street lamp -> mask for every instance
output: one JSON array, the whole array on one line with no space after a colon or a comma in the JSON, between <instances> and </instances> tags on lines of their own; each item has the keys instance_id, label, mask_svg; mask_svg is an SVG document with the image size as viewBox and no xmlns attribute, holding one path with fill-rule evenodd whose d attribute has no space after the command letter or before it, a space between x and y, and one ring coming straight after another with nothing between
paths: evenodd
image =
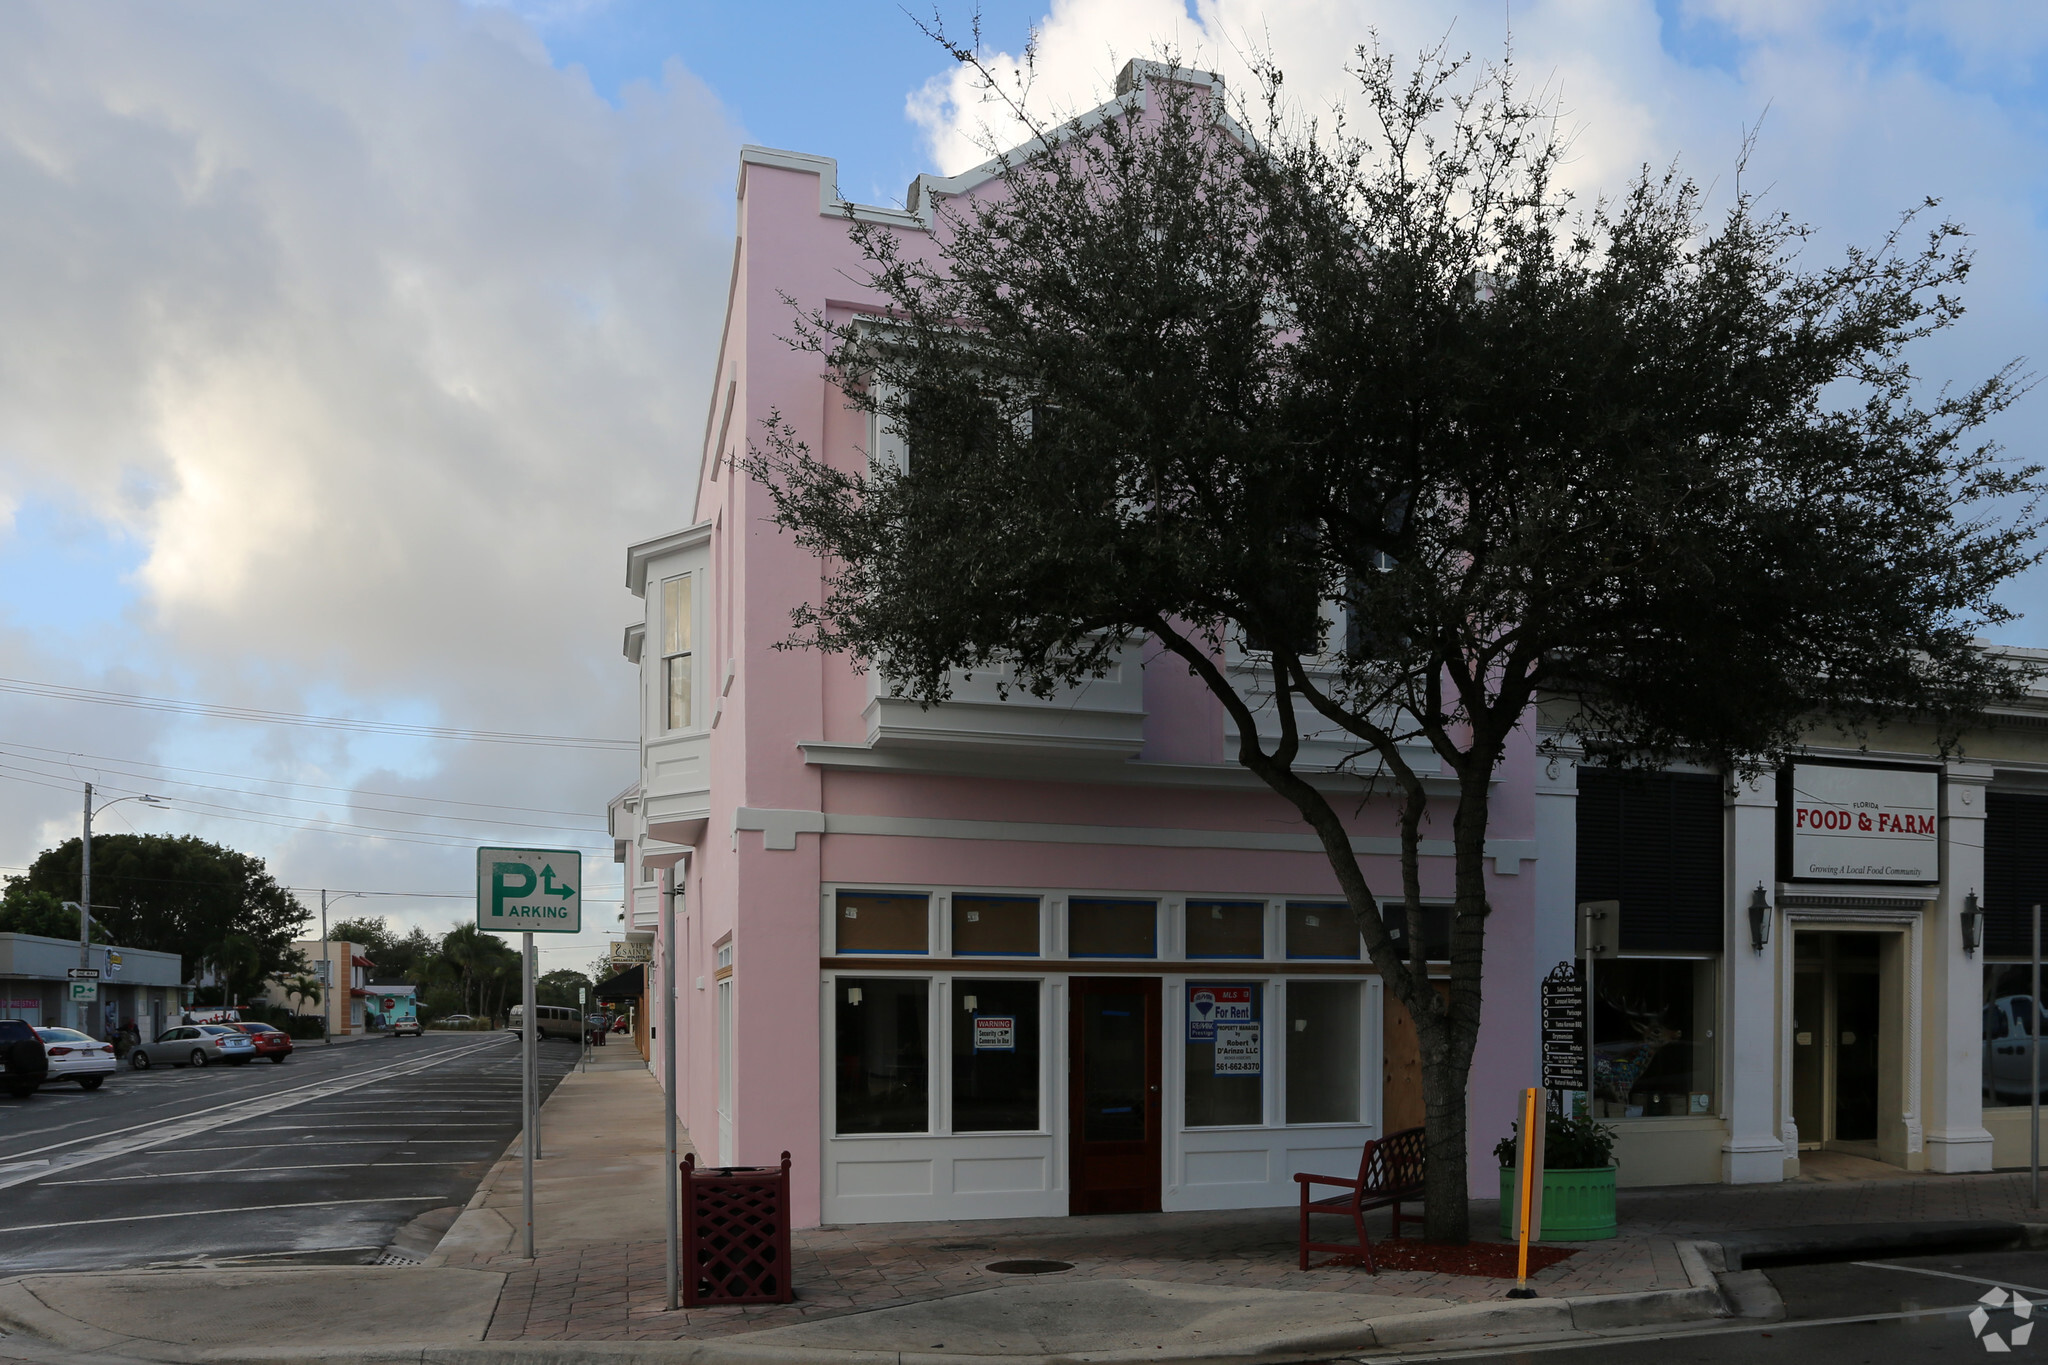
<instances>
[{"instance_id":1,"label":"street lamp","mask_svg":"<svg viewBox=\"0 0 2048 1365\"><path fill-rule=\"evenodd\" d=\"M331 1046L330 1019L335 982L331 962L331 954L328 945L328 908L330 901L329 893L324 887L321 891L321 963L327 979L323 984L327 988L322 1002L323 1046ZM355 897L367 896L368 892L346 892L332 897L333 901ZM352 971L341 975L352 976Z\"/></svg>"},{"instance_id":2,"label":"street lamp","mask_svg":"<svg viewBox=\"0 0 2048 1365\"><path fill-rule=\"evenodd\" d=\"M79 944L79 965L81 969L89 969L89 930L91 911L91 868L92 822L96 812L93 802L93 785L87 782L84 786L84 811L81 859L81 886ZM136 800L148 805L159 806L167 804L166 799L150 794L119 797L101 804L97 810L102 811L123 801ZM79 1001L80 1030L89 1034L93 1032L88 1026L91 1013L84 1001Z\"/></svg>"},{"instance_id":3,"label":"street lamp","mask_svg":"<svg viewBox=\"0 0 2048 1365\"><path fill-rule=\"evenodd\" d=\"M1981 922L1983 913L1973 888L1966 896L1959 917L1963 949L1966 954L1974 954L1981 942Z\"/></svg>"},{"instance_id":4,"label":"street lamp","mask_svg":"<svg viewBox=\"0 0 2048 1365\"><path fill-rule=\"evenodd\" d=\"M1761 953L1769 943L1771 927L1771 909L1764 886L1760 882L1753 891L1748 909L1750 922L1752 946L1755 951Z\"/></svg>"}]
</instances>

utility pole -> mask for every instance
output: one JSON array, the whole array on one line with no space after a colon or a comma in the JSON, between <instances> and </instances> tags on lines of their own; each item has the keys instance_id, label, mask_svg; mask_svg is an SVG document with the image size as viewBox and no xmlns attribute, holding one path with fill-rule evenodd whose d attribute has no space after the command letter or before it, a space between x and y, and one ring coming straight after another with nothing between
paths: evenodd
<instances>
[{"instance_id":1,"label":"utility pole","mask_svg":"<svg viewBox=\"0 0 2048 1365\"><path fill-rule=\"evenodd\" d=\"M324 887L321 891L321 973L328 979L323 982L322 1020L323 1028L322 1040L323 1047L331 1045L330 1015L333 992L331 954L328 942L328 892Z\"/></svg>"},{"instance_id":2,"label":"utility pole","mask_svg":"<svg viewBox=\"0 0 2048 1365\"><path fill-rule=\"evenodd\" d=\"M91 912L91 845L92 841L93 791L92 783L84 783L83 826L81 857L81 894L79 918L79 967L86 970L90 968L89 951ZM78 1004L80 1031L92 1036L92 1031L88 1026L92 1008L87 1002L81 1000Z\"/></svg>"}]
</instances>

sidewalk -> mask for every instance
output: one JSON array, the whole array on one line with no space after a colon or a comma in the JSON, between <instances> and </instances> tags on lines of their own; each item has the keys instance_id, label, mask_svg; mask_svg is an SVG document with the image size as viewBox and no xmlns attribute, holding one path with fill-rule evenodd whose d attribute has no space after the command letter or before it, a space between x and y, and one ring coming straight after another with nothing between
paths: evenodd
<instances>
[{"instance_id":1,"label":"sidewalk","mask_svg":"<svg viewBox=\"0 0 2048 1365\"><path fill-rule=\"evenodd\" d=\"M1622 1233L1532 1277L1541 1299L1510 1304L1504 1280L1411 1271L1297 1267L1292 1209L842 1227L799 1231L792 1239L795 1304L665 1311L662 1096L632 1048L592 1050L590 1071L567 1075L544 1108L536 1187L536 1259L523 1258L519 1146L500 1160L424 1266L239 1270L230 1285L208 1271L29 1277L0 1285L0 1326L70 1347L166 1360L483 1361L923 1361L1072 1358L1167 1361L1302 1357L1524 1332L1552 1336L1727 1313L1714 1273L1723 1240L1739 1244L1743 1231L1986 1220L2040 1224L2021 1174L1904 1177L1888 1169L1824 1162L1820 1177L1782 1186L1696 1187L1622 1193ZM1072 1269L1041 1277L989 1271L994 1261L1029 1259L1071 1262ZM1498 1215L1490 1201L1473 1203L1474 1233L1490 1240Z\"/></svg>"}]
</instances>

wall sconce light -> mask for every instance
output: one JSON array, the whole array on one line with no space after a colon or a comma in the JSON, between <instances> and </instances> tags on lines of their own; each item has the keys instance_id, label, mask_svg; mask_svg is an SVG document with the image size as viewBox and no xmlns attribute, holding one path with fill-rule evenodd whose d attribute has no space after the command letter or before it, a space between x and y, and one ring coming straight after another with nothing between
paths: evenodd
<instances>
[{"instance_id":1,"label":"wall sconce light","mask_svg":"<svg viewBox=\"0 0 2048 1365\"><path fill-rule=\"evenodd\" d=\"M1749 909L1752 946L1758 952L1762 952L1770 941L1772 910L1763 887L1760 882L1753 891Z\"/></svg>"},{"instance_id":2,"label":"wall sconce light","mask_svg":"<svg viewBox=\"0 0 2048 1365\"><path fill-rule=\"evenodd\" d=\"M1973 889L1965 898L1959 917L1963 946L1966 954L1974 954L1981 942L1981 922L1983 913Z\"/></svg>"}]
</instances>

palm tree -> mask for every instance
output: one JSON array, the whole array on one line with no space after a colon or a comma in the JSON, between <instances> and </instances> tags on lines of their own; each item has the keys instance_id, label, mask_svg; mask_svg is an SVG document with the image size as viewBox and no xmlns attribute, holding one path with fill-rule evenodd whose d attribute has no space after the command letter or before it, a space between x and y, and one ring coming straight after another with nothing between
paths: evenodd
<instances>
[{"instance_id":1,"label":"palm tree","mask_svg":"<svg viewBox=\"0 0 2048 1365\"><path fill-rule=\"evenodd\" d=\"M278 980L288 999L298 1000L300 1007L295 1012L304 1014L303 1005L307 1003L320 1004L323 996L323 987L318 977L310 973L301 971L298 975Z\"/></svg>"}]
</instances>

